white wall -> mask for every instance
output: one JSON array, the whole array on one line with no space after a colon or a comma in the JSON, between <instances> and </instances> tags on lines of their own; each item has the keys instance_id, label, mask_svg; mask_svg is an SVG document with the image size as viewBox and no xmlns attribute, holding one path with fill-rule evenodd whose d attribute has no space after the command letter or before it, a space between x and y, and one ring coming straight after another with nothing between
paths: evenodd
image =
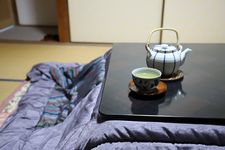
<instances>
[{"instance_id":1,"label":"white wall","mask_svg":"<svg viewBox=\"0 0 225 150\"><path fill-rule=\"evenodd\" d=\"M18 12L19 24L24 25L57 25L56 8L56 0L16 0L17 10Z\"/></svg>"},{"instance_id":2,"label":"white wall","mask_svg":"<svg viewBox=\"0 0 225 150\"><path fill-rule=\"evenodd\" d=\"M165 7L164 26L169 27L173 27L179 30L181 42L190 43L225 43L225 0L167 0ZM174 41L175 37L173 33L173 35L165 33L163 37L163 41Z\"/></svg>"},{"instance_id":3,"label":"white wall","mask_svg":"<svg viewBox=\"0 0 225 150\"><path fill-rule=\"evenodd\" d=\"M149 32L154 29L160 27L161 18L162 0L68 0L69 6L69 14L70 24L71 38L72 42L110 42L108 43L117 42L146 42ZM156 35L154 41L158 41L160 37Z\"/></svg>"}]
</instances>

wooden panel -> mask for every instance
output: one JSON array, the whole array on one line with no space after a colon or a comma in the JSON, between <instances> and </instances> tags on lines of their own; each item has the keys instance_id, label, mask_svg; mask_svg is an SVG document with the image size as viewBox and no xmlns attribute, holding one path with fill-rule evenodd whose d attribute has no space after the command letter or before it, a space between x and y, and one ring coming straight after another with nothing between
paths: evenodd
<instances>
[{"instance_id":1,"label":"wooden panel","mask_svg":"<svg viewBox=\"0 0 225 150\"><path fill-rule=\"evenodd\" d=\"M17 8L16 4L16 0L11 0L12 7L12 11L14 18L14 22L17 26L19 22L18 17Z\"/></svg>"},{"instance_id":2,"label":"wooden panel","mask_svg":"<svg viewBox=\"0 0 225 150\"><path fill-rule=\"evenodd\" d=\"M225 1L223 0L181 0L167 0L165 6L164 23L164 27L172 27L177 28L180 34L180 38L181 42L190 43L225 43L225 29L224 31L225 23L225 16L224 18L225 10ZM164 41L174 41L175 36L165 31L163 38Z\"/></svg>"},{"instance_id":3,"label":"wooden panel","mask_svg":"<svg viewBox=\"0 0 225 150\"><path fill-rule=\"evenodd\" d=\"M0 0L0 29L2 29L6 27L14 24L13 12L12 11L11 1L9 0Z\"/></svg>"},{"instance_id":4,"label":"wooden panel","mask_svg":"<svg viewBox=\"0 0 225 150\"><path fill-rule=\"evenodd\" d=\"M154 29L160 27L161 21L162 0L113 0L97 0L93 1L87 0L68 0L69 4L70 29L71 33L71 41L76 42L110 42L108 43L117 42L146 42L149 32ZM159 35L156 35L154 41L159 41Z\"/></svg>"},{"instance_id":5,"label":"wooden panel","mask_svg":"<svg viewBox=\"0 0 225 150\"><path fill-rule=\"evenodd\" d=\"M58 24L58 28L59 38L60 42L70 42L70 36L69 23L68 6L68 1L66 0L57 0L57 14Z\"/></svg>"}]
</instances>

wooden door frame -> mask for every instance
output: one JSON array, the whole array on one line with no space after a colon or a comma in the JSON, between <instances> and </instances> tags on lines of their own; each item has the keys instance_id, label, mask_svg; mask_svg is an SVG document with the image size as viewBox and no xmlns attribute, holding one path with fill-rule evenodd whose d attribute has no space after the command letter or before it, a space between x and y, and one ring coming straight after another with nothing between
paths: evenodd
<instances>
[{"instance_id":1,"label":"wooden door frame","mask_svg":"<svg viewBox=\"0 0 225 150\"><path fill-rule=\"evenodd\" d=\"M14 20L14 24L17 25L19 24L18 17L17 8L16 4L16 0L11 0L12 9L13 13Z\"/></svg>"},{"instance_id":2,"label":"wooden door frame","mask_svg":"<svg viewBox=\"0 0 225 150\"><path fill-rule=\"evenodd\" d=\"M1 13L5 14L3 16L1 15L0 21L1 25L0 23L0 28L1 30L11 26L14 25L15 22L14 17L13 9L11 0L2 0L0 3L1 4L1 8L0 8L1 10L2 8Z\"/></svg>"},{"instance_id":3,"label":"wooden door frame","mask_svg":"<svg viewBox=\"0 0 225 150\"><path fill-rule=\"evenodd\" d=\"M57 13L58 29L59 41L62 42L71 42L70 39L70 35L69 18L69 13L68 4L68 0L56 0L57 9Z\"/></svg>"}]
</instances>

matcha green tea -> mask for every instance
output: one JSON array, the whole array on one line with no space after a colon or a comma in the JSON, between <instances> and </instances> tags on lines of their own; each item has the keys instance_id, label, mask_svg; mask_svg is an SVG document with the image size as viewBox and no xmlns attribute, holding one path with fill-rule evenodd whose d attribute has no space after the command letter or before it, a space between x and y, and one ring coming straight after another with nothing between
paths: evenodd
<instances>
[{"instance_id":1,"label":"matcha green tea","mask_svg":"<svg viewBox=\"0 0 225 150\"><path fill-rule=\"evenodd\" d=\"M159 76L159 74L155 72L150 72L143 71L135 73L135 76L139 78L155 78Z\"/></svg>"}]
</instances>

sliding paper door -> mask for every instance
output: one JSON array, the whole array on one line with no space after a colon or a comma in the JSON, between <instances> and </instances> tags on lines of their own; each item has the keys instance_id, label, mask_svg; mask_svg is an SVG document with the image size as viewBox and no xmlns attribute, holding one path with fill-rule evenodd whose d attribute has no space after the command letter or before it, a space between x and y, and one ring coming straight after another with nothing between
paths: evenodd
<instances>
[{"instance_id":1,"label":"sliding paper door","mask_svg":"<svg viewBox=\"0 0 225 150\"><path fill-rule=\"evenodd\" d=\"M164 27L173 27L179 30L181 42L190 43L225 43L225 0L166 0L165 6L164 23ZM174 41L174 34L163 33L163 41Z\"/></svg>"},{"instance_id":2,"label":"sliding paper door","mask_svg":"<svg viewBox=\"0 0 225 150\"><path fill-rule=\"evenodd\" d=\"M108 43L119 42L146 42L149 32L154 29L160 27L161 20L162 4L162 0L69 0L69 18L70 22L71 42L104 42ZM154 41L159 41L159 35L156 35Z\"/></svg>"}]
</instances>

